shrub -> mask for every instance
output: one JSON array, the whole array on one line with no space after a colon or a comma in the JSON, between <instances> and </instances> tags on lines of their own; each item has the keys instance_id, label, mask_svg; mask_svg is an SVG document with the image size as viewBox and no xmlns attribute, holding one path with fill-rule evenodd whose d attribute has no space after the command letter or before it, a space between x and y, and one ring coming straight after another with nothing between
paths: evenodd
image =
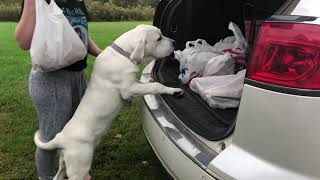
<instances>
[{"instance_id":1,"label":"shrub","mask_svg":"<svg viewBox=\"0 0 320 180\"><path fill-rule=\"evenodd\" d=\"M154 15L154 10L155 9L150 6L140 6L142 5L133 6L125 8L123 7L117 6L111 3L104 3L97 1L93 1L89 3L87 3L87 6L91 22L92 21L123 21L130 20L128 21L137 20L152 20Z\"/></svg>"},{"instance_id":2,"label":"shrub","mask_svg":"<svg viewBox=\"0 0 320 180\"><path fill-rule=\"evenodd\" d=\"M127 7L126 8L115 5L109 2L104 3L101 1L87 1L86 4L89 14L89 21L122 21L145 20L152 20L154 15L154 8L150 6L144 6L140 5ZM5 3L0 5L0 21L18 21L20 16L21 6L19 3Z\"/></svg>"},{"instance_id":3,"label":"shrub","mask_svg":"<svg viewBox=\"0 0 320 180\"><path fill-rule=\"evenodd\" d=\"M0 21L16 21L18 20L20 16L21 8L19 3L16 3L8 5L4 4L0 4Z\"/></svg>"}]
</instances>

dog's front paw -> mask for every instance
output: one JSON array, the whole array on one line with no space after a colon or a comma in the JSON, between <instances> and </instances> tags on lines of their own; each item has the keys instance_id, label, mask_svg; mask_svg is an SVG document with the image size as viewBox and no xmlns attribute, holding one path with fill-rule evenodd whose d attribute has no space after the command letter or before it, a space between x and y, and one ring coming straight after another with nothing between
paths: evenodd
<instances>
[{"instance_id":1,"label":"dog's front paw","mask_svg":"<svg viewBox=\"0 0 320 180\"><path fill-rule=\"evenodd\" d=\"M183 90L179 88L173 88L173 92L172 95L177 98L180 97L182 97L183 93L184 95L184 90Z\"/></svg>"}]
</instances>

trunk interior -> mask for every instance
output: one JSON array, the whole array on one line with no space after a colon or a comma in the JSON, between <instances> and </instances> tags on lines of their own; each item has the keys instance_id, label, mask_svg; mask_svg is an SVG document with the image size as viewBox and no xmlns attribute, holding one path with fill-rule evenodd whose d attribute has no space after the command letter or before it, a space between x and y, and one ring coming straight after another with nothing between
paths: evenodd
<instances>
[{"instance_id":1,"label":"trunk interior","mask_svg":"<svg viewBox=\"0 0 320 180\"><path fill-rule=\"evenodd\" d=\"M160 28L165 36L167 36L177 41L177 49L183 50L187 41L199 39L204 39L212 46L221 39L234 34L228 29L228 25L231 20L239 26L246 38L249 44L249 54L253 45L254 39L258 31L262 21L274 13L287 0L269 0L264 2L251 0L162 0L157 8L154 21L154 25ZM187 85L183 85L178 78L179 73L179 62L172 57L169 57L157 62L153 70L153 75L155 80L168 86L175 87L179 87L185 90L183 97L177 98L166 95L161 95L163 99L179 119L194 132L208 140L215 141L220 140L232 134L235 126L238 108L225 109L211 108L206 103L201 97L190 89Z\"/></svg>"}]
</instances>

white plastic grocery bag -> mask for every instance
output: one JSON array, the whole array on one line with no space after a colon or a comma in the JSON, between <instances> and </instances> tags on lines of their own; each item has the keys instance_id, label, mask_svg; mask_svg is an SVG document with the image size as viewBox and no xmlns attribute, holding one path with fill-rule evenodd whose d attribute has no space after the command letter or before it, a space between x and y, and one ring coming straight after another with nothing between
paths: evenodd
<instances>
[{"instance_id":1,"label":"white plastic grocery bag","mask_svg":"<svg viewBox=\"0 0 320 180\"><path fill-rule=\"evenodd\" d=\"M45 72L57 70L70 65L78 61L83 59L86 55L87 51L86 47L72 27L64 15L61 9L57 5L54 0L51 0L50 5L44 0L36 0L36 23L31 45L30 51L32 63L32 68L36 71Z\"/></svg>"},{"instance_id":2,"label":"white plastic grocery bag","mask_svg":"<svg viewBox=\"0 0 320 180\"><path fill-rule=\"evenodd\" d=\"M209 60L221 54L212 51L211 48L212 48L206 41L202 39L199 39L195 41L190 41L186 43L186 48L182 51L174 51L175 57L180 63L180 65L179 69L181 73L180 72L179 78L182 82L184 84L188 84L190 80L196 77L203 76L204 71L207 64Z\"/></svg>"},{"instance_id":3,"label":"white plastic grocery bag","mask_svg":"<svg viewBox=\"0 0 320 180\"><path fill-rule=\"evenodd\" d=\"M235 68L235 61L230 54L231 53L225 53L214 57L209 60L205 66L203 73L203 76L207 76L216 75L214 76L229 75L234 74Z\"/></svg>"},{"instance_id":4,"label":"white plastic grocery bag","mask_svg":"<svg viewBox=\"0 0 320 180\"><path fill-rule=\"evenodd\" d=\"M181 63L179 68L180 72L179 78L183 84L188 84L193 78L198 77L216 75L228 75L233 74L239 70L244 69L245 65L247 47L247 43L240 29L237 25L230 21L229 25L229 29L233 32L234 36L227 37L218 42L214 46L210 46L205 40L201 39L194 41L190 41L186 43L186 48L182 51L178 51L180 50L174 52L175 58Z\"/></svg>"},{"instance_id":5,"label":"white plastic grocery bag","mask_svg":"<svg viewBox=\"0 0 320 180\"><path fill-rule=\"evenodd\" d=\"M233 75L215 76L210 76L192 79L189 86L192 90L200 95L211 107L216 108L223 108L221 109L230 108L234 108L239 106L240 100L242 93L245 76L246 70L240 70L237 74Z\"/></svg>"},{"instance_id":6,"label":"white plastic grocery bag","mask_svg":"<svg viewBox=\"0 0 320 180\"><path fill-rule=\"evenodd\" d=\"M245 69L247 65L246 62L246 56L248 45L245 38L242 33L240 29L235 23L231 22L230 21L228 29L233 32L234 36L230 36L225 38L214 45L212 49L219 52L230 53L230 55L234 58L235 62L235 70L237 71Z\"/></svg>"},{"instance_id":7,"label":"white plastic grocery bag","mask_svg":"<svg viewBox=\"0 0 320 180\"><path fill-rule=\"evenodd\" d=\"M247 43L245 38L242 33L240 29L235 23L231 22L230 21L228 29L232 31L234 35L235 36L231 36L227 37L226 38L221 40L212 47L213 51L222 52L226 52L226 50L232 51L230 52L235 55L241 53L245 54L246 53L248 44Z\"/></svg>"}]
</instances>

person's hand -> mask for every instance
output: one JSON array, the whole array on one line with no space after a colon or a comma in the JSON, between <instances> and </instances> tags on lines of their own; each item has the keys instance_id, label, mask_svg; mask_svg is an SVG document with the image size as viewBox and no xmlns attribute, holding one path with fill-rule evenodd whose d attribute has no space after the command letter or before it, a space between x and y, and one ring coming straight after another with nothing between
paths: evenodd
<instances>
[{"instance_id":1,"label":"person's hand","mask_svg":"<svg viewBox=\"0 0 320 180\"><path fill-rule=\"evenodd\" d=\"M88 50L89 54L90 54L96 57L103 51L96 45L96 44L89 35L89 40L88 38L89 44Z\"/></svg>"}]
</instances>

